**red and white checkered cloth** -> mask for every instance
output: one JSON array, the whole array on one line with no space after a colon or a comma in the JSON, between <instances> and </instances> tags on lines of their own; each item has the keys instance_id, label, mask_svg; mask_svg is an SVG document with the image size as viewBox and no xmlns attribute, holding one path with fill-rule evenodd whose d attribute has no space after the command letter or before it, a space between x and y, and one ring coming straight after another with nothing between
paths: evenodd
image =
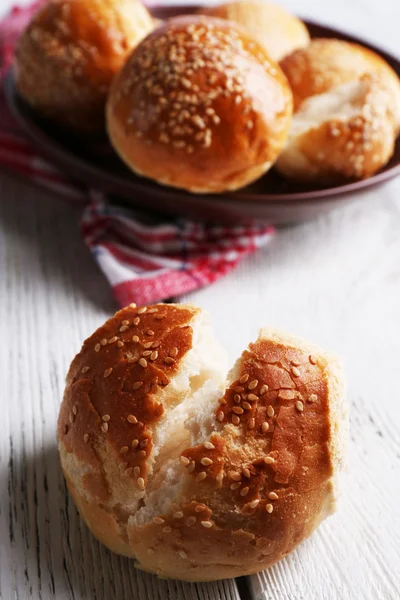
<instances>
[{"instance_id":1,"label":"red and white checkered cloth","mask_svg":"<svg viewBox=\"0 0 400 600\"><path fill-rule=\"evenodd\" d=\"M121 307L133 302L143 304L178 296L212 283L233 269L241 259L267 243L273 235L273 229L267 226L223 227L204 225L180 218L160 221L157 216L144 218L138 210L118 207L114 202L108 202L106 194L77 185L40 156L14 120L7 108L1 88L1 83L12 61L14 47L20 33L35 11L44 0L23 8L15 7L0 23L0 164L21 174L35 182L52 189L64 198L86 205L82 217L82 231L84 239L112 287L114 295Z\"/></svg>"}]
</instances>

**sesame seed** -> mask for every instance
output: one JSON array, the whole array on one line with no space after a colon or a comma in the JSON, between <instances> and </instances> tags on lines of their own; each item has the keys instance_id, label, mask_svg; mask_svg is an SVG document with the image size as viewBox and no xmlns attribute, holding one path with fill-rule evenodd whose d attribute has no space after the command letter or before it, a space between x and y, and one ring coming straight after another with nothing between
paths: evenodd
<instances>
[{"instance_id":1,"label":"sesame seed","mask_svg":"<svg viewBox=\"0 0 400 600\"><path fill-rule=\"evenodd\" d=\"M272 513L273 511L273 505L271 504L266 504L265 508L268 513Z\"/></svg>"},{"instance_id":2,"label":"sesame seed","mask_svg":"<svg viewBox=\"0 0 400 600\"><path fill-rule=\"evenodd\" d=\"M120 453L123 454L127 453L129 449L128 446L124 446L120 448Z\"/></svg>"},{"instance_id":3,"label":"sesame seed","mask_svg":"<svg viewBox=\"0 0 400 600\"><path fill-rule=\"evenodd\" d=\"M262 433L266 433L269 429L269 423L267 422L263 422L261 427Z\"/></svg>"},{"instance_id":4,"label":"sesame seed","mask_svg":"<svg viewBox=\"0 0 400 600\"><path fill-rule=\"evenodd\" d=\"M179 556L183 559L186 559L187 557L187 555L185 551L181 550L178 551Z\"/></svg>"},{"instance_id":5,"label":"sesame seed","mask_svg":"<svg viewBox=\"0 0 400 600\"><path fill-rule=\"evenodd\" d=\"M149 314L157 313L158 311L158 309L156 308L150 308L152 309L148 309L147 313L148 311L148 315Z\"/></svg>"},{"instance_id":6,"label":"sesame seed","mask_svg":"<svg viewBox=\"0 0 400 600\"><path fill-rule=\"evenodd\" d=\"M95 346L95 352L99 352L100 348L101 347L99 343L98 342Z\"/></svg>"},{"instance_id":7,"label":"sesame seed","mask_svg":"<svg viewBox=\"0 0 400 600\"><path fill-rule=\"evenodd\" d=\"M195 462L193 461L191 461L187 469L190 474L195 470Z\"/></svg>"},{"instance_id":8,"label":"sesame seed","mask_svg":"<svg viewBox=\"0 0 400 600\"><path fill-rule=\"evenodd\" d=\"M240 417L237 415L233 414L232 417L232 423L235 425L239 425L240 423Z\"/></svg>"},{"instance_id":9,"label":"sesame seed","mask_svg":"<svg viewBox=\"0 0 400 600\"><path fill-rule=\"evenodd\" d=\"M204 448L209 449L215 449L215 448L214 444L209 441L206 441L204 444Z\"/></svg>"},{"instance_id":10,"label":"sesame seed","mask_svg":"<svg viewBox=\"0 0 400 600\"><path fill-rule=\"evenodd\" d=\"M177 347L175 347L169 352L171 353L169 353L171 357L176 357L178 355L178 351L179 352Z\"/></svg>"},{"instance_id":11,"label":"sesame seed","mask_svg":"<svg viewBox=\"0 0 400 600\"><path fill-rule=\"evenodd\" d=\"M148 330L147 331L147 335L152 336L154 335L154 331L150 329Z\"/></svg>"},{"instance_id":12,"label":"sesame seed","mask_svg":"<svg viewBox=\"0 0 400 600\"><path fill-rule=\"evenodd\" d=\"M83 373L83 374L87 372L89 369L89 368L90 367L86 366L82 368L81 373Z\"/></svg>"},{"instance_id":13,"label":"sesame seed","mask_svg":"<svg viewBox=\"0 0 400 600\"><path fill-rule=\"evenodd\" d=\"M140 458L146 458L146 451L144 450L140 450L137 455Z\"/></svg>"},{"instance_id":14,"label":"sesame seed","mask_svg":"<svg viewBox=\"0 0 400 600\"><path fill-rule=\"evenodd\" d=\"M165 318L166 316L166 314L159 314L155 316L156 321L157 320L161 320Z\"/></svg>"},{"instance_id":15,"label":"sesame seed","mask_svg":"<svg viewBox=\"0 0 400 600\"><path fill-rule=\"evenodd\" d=\"M273 407L270 404L267 408L267 415L270 417L274 416L275 412Z\"/></svg>"},{"instance_id":16,"label":"sesame seed","mask_svg":"<svg viewBox=\"0 0 400 600\"><path fill-rule=\"evenodd\" d=\"M139 466L135 466L133 470L134 474L136 477L140 476L140 473L141 471Z\"/></svg>"},{"instance_id":17,"label":"sesame seed","mask_svg":"<svg viewBox=\"0 0 400 600\"><path fill-rule=\"evenodd\" d=\"M105 346L107 343L107 339L103 338L104 339L100 340L100 344L103 346Z\"/></svg>"},{"instance_id":18,"label":"sesame seed","mask_svg":"<svg viewBox=\"0 0 400 600\"><path fill-rule=\"evenodd\" d=\"M110 416L109 414L105 414L102 416L102 420L105 422L106 422L110 421Z\"/></svg>"},{"instance_id":19,"label":"sesame seed","mask_svg":"<svg viewBox=\"0 0 400 600\"><path fill-rule=\"evenodd\" d=\"M132 467L128 467L124 472L124 475L128 475L127 476L131 475L131 474L133 470L133 468Z\"/></svg>"},{"instance_id":20,"label":"sesame seed","mask_svg":"<svg viewBox=\"0 0 400 600\"><path fill-rule=\"evenodd\" d=\"M246 374L241 377L240 376L239 382L242 384L247 382L249 378L249 376L250 375Z\"/></svg>"},{"instance_id":21,"label":"sesame seed","mask_svg":"<svg viewBox=\"0 0 400 600\"><path fill-rule=\"evenodd\" d=\"M157 516L155 517L153 517L153 522L156 524L162 524L166 521L162 518Z\"/></svg>"},{"instance_id":22,"label":"sesame seed","mask_svg":"<svg viewBox=\"0 0 400 600\"><path fill-rule=\"evenodd\" d=\"M113 368L109 367L111 368L109 368L105 370L103 376L104 374L104 378L106 378L112 373L113 369Z\"/></svg>"},{"instance_id":23,"label":"sesame seed","mask_svg":"<svg viewBox=\"0 0 400 600\"><path fill-rule=\"evenodd\" d=\"M272 457L268 456L267 455L264 459L265 464L270 465L274 463L275 461L276 460Z\"/></svg>"},{"instance_id":24,"label":"sesame seed","mask_svg":"<svg viewBox=\"0 0 400 600\"><path fill-rule=\"evenodd\" d=\"M314 365L317 363L316 358L312 355L310 355L309 358L309 362Z\"/></svg>"},{"instance_id":25,"label":"sesame seed","mask_svg":"<svg viewBox=\"0 0 400 600\"><path fill-rule=\"evenodd\" d=\"M297 360L293 359L295 360L292 360L290 361L293 366L300 366L301 362Z\"/></svg>"},{"instance_id":26,"label":"sesame seed","mask_svg":"<svg viewBox=\"0 0 400 600\"><path fill-rule=\"evenodd\" d=\"M247 400L252 401L257 401L259 398L255 394L251 393L247 395Z\"/></svg>"},{"instance_id":27,"label":"sesame seed","mask_svg":"<svg viewBox=\"0 0 400 600\"><path fill-rule=\"evenodd\" d=\"M181 464L185 465L183 466L188 466L190 464L190 460L186 457L184 456L180 456L180 460Z\"/></svg>"},{"instance_id":28,"label":"sesame seed","mask_svg":"<svg viewBox=\"0 0 400 600\"><path fill-rule=\"evenodd\" d=\"M169 526L164 527L162 530L164 533L170 533L172 532L172 528Z\"/></svg>"},{"instance_id":29,"label":"sesame seed","mask_svg":"<svg viewBox=\"0 0 400 600\"><path fill-rule=\"evenodd\" d=\"M146 438L142 440L139 445L140 448L144 448L148 445L149 441L149 440L150 439Z\"/></svg>"},{"instance_id":30,"label":"sesame seed","mask_svg":"<svg viewBox=\"0 0 400 600\"><path fill-rule=\"evenodd\" d=\"M137 424L138 420L137 419L134 415L130 414L129 416L128 414L127 421L132 424Z\"/></svg>"},{"instance_id":31,"label":"sesame seed","mask_svg":"<svg viewBox=\"0 0 400 600\"><path fill-rule=\"evenodd\" d=\"M143 381L137 381L139 382L135 382L132 386L132 389L135 390L139 389L143 385Z\"/></svg>"},{"instance_id":32,"label":"sesame seed","mask_svg":"<svg viewBox=\"0 0 400 600\"><path fill-rule=\"evenodd\" d=\"M178 511L173 514L173 517L178 519L183 518L184 514L182 511Z\"/></svg>"},{"instance_id":33,"label":"sesame seed","mask_svg":"<svg viewBox=\"0 0 400 600\"><path fill-rule=\"evenodd\" d=\"M147 350L143 352L142 355L142 356L147 357L149 357L152 353L152 351L151 350Z\"/></svg>"},{"instance_id":34,"label":"sesame seed","mask_svg":"<svg viewBox=\"0 0 400 600\"><path fill-rule=\"evenodd\" d=\"M85 433L83 437L84 443L87 443L89 440L89 434Z\"/></svg>"},{"instance_id":35,"label":"sesame seed","mask_svg":"<svg viewBox=\"0 0 400 600\"><path fill-rule=\"evenodd\" d=\"M243 408L236 406L235 405L232 409L232 411L236 414L243 414L244 411Z\"/></svg>"},{"instance_id":36,"label":"sesame seed","mask_svg":"<svg viewBox=\"0 0 400 600\"><path fill-rule=\"evenodd\" d=\"M150 360L153 361L157 359L158 357L158 353L157 351L153 351L150 355Z\"/></svg>"},{"instance_id":37,"label":"sesame seed","mask_svg":"<svg viewBox=\"0 0 400 600\"><path fill-rule=\"evenodd\" d=\"M240 386L236 386L233 388L235 392L240 393L244 391L244 387Z\"/></svg>"},{"instance_id":38,"label":"sesame seed","mask_svg":"<svg viewBox=\"0 0 400 600\"><path fill-rule=\"evenodd\" d=\"M133 439L131 445L132 449L136 449L137 448L139 444L139 440L137 439Z\"/></svg>"},{"instance_id":39,"label":"sesame seed","mask_svg":"<svg viewBox=\"0 0 400 600\"><path fill-rule=\"evenodd\" d=\"M120 471L121 471L125 470L128 464L127 462L121 462L119 465L119 467Z\"/></svg>"},{"instance_id":40,"label":"sesame seed","mask_svg":"<svg viewBox=\"0 0 400 600\"><path fill-rule=\"evenodd\" d=\"M293 376L298 377L301 375L301 374L298 368L293 366L291 369L291 371L293 375Z\"/></svg>"},{"instance_id":41,"label":"sesame seed","mask_svg":"<svg viewBox=\"0 0 400 600\"><path fill-rule=\"evenodd\" d=\"M147 343L143 344L143 347L146 349L152 348L153 344L153 342L145 342Z\"/></svg>"},{"instance_id":42,"label":"sesame seed","mask_svg":"<svg viewBox=\"0 0 400 600\"><path fill-rule=\"evenodd\" d=\"M258 383L258 380L254 379L256 380L252 380L248 385L248 389L252 390L257 387Z\"/></svg>"},{"instance_id":43,"label":"sesame seed","mask_svg":"<svg viewBox=\"0 0 400 600\"><path fill-rule=\"evenodd\" d=\"M101 427L101 430L105 433L107 433L109 427L107 422L104 422Z\"/></svg>"},{"instance_id":44,"label":"sesame seed","mask_svg":"<svg viewBox=\"0 0 400 600\"><path fill-rule=\"evenodd\" d=\"M136 335L135 334L132 338L132 341L136 343L139 342L139 337Z\"/></svg>"},{"instance_id":45,"label":"sesame seed","mask_svg":"<svg viewBox=\"0 0 400 600\"><path fill-rule=\"evenodd\" d=\"M318 398L316 394L311 394L308 399L309 402L315 402Z\"/></svg>"},{"instance_id":46,"label":"sesame seed","mask_svg":"<svg viewBox=\"0 0 400 600\"><path fill-rule=\"evenodd\" d=\"M140 476L137 480L137 485L138 483L139 488L143 490L145 487L145 482L143 478L141 477Z\"/></svg>"},{"instance_id":47,"label":"sesame seed","mask_svg":"<svg viewBox=\"0 0 400 600\"><path fill-rule=\"evenodd\" d=\"M235 482L230 485L230 489L234 491L235 490L236 490L241 486L241 482Z\"/></svg>"},{"instance_id":48,"label":"sesame seed","mask_svg":"<svg viewBox=\"0 0 400 600\"><path fill-rule=\"evenodd\" d=\"M302 402L300 401L296 401L295 406L298 411L303 412L304 408L304 406Z\"/></svg>"},{"instance_id":49,"label":"sesame seed","mask_svg":"<svg viewBox=\"0 0 400 600\"><path fill-rule=\"evenodd\" d=\"M77 406L75 405L73 405L72 410L73 415L76 416L78 411L77 408Z\"/></svg>"},{"instance_id":50,"label":"sesame seed","mask_svg":"<svg viewBox=\"0 0 400 600\"><path fill-rule=\"evenodd\" d=\"M218 402L220 404L227 404L227 400L223 397L219 399Z\"/></svg>"},{"instance_id":51,"label":"sesame seed","mask_svg":"<svg viewBox=\"0 0 400 600\"><path fill-rule=\"evenodd\" d=\"M117 346L120 347L120 348L124 346L124 342L120 340L117 342Z\"/></svg>"},{"instance_id":52,"label":"sesame seed","mask_svg":"<svg viewBox=\"0 0 400 600\"><path fill-rule=\"evenodd\" d=\"M138 315L144 314L147 310L147 307L144 306L144 307L139 308L137 312Z\"/></svg>"},{"instance_id":53,"label":"sesame seed","mask_svg":"<svg viewBox=\"0 0 400 600\"><path fill-rule=\"evenodd\" d=\"M242 469L243 474L246 478L250 478L251 476L250 470L248 468L244 467Z\"/></svg>"},{"instance_id":54,"label":"sesame seed","mask_svg":"<svg viewBox=\"0 0 400 600\"><path fill-rule=\"evenodd\" d=\"M205 466L209 466L209 465L213 464L213 462L210 458L206 457L205 457L200 460L201 464Z\"/></svg>"},{"instance_id":55,"label":"sesame seed","mask_svg":"<svg viewBox=\"0 0 400 600\"><path fill-rule=\"evenodd\" d=\"M173 364L175 363L175 359L171 357L167 356L169 357L165 357L164 362L167 364Z\"/></svg>"},{"instance_id":56,"label":"sesame seed","mask_svg":"<svg viewBox=\"0 0 400 600\"><path fill-rule=\"evenodd\" d=\"M250 418L248 421L247 426L248 429L254 429L255 425L255 420L254 418Z\"/></svg>"},{"instance_id":57,"label":"sesame seed","mask_svg":"<svg viewBox=\"0 0 400 600\"><path fill-rule=\"evenodd\" d=\"M197 504L195 507L195 512L204 512L202 511L206 510L206 506L205 506L201 504Z\"/></svg>"},{"instance_id":58,"label":"sesame seed","mask_svg":"<svg viewBox=\"0 0 400 600\"><path fill-rule=\"evenodd\" d=\"M141 366L145 368L146 366L147 368L147 362L145 358L140 358L140 360L138 361Z\"/></svg>"},{"instance_id":59,"label":"sesame seed","mask_svg":"<svg viewBox=\"0 0 400 600\"><path fill-rule=\"evenodd\" d=\"M217 420L220 422L222 422L224 418L224 413L221 411L219 411L216 416Z\"/></svg>"},{"instance_id":60,"label":"sesame seed","mask_svg":"<svg viewBox=\"0 0 400 600\"><path fill-rule=\"evenodd\" d=\"M259 391L259 395L261 396L265 394L268 390L269 389L267 385L264 384L260 389Z\"/></svg>"},{"instance_id":61,"label":"sesame seed","mask_svg":"<svg viewBox=\"0 0 400 600\"><path fill-rule=\"evenodd\" d=\"M140 321L140 317L136 317L133 321L133 323L136 327L138 325Z\"/></svg>"},{"instance_id":62,"label":"sesame seed","mask_svg":"<svg viewBox=\"0 0 400 600\"><path fill-rule=\"evenodd\" d=\"M243 402L242 405L244 410L251 410L252 408L252 406L247 402Z\"/></svg>"},{"instance_id":63,"label":"sesame seed","mask_svg":"<svg viewBox=\"0 0 400 600\"><path fill-rule=\"evenodd\" d=\"M234 402L236 403L240 403L241 399L240 395L238 394L234 394Z\"/></svg>"},{"instance_id":64,"label":"sesame seed","mask_svg":"<svg viewBox=\"0 0 400 600\"><path fill-rule=\"evenodd\" d=\"M240 492L240 495L243 497L247 495L249 491L249 487L247 485L246 487L242 488Z\"/></svg>"},{"instance_id":65,"label":"sesame seed","mask_svg":"<svg viewBox=\"0 0 400 600\"><path fill-rule=\"evenodd\" d=\"M207 473L204 471L202 471L198 473L196 477L196 481L199 482L203 481L207 476Z\"/></svg>"},{"instance_id":66,"label":"sesame seed","mask_svg":"<svg viewBox=\"0 0 400 600\"><path fill-rule=\"evenodd\" d=\"M249 503L249 507L252 509L256 508L258 505L260 501L259 499L256 499L254 500Z\"/></svg>"},{"instance_id":67,"label":"sesame seed","mask_svg":"<svg viewBox=\"0 0 400 600\"><path fill-rule=\"evenodd\" d=\"M136 303L133 303L129 304L129 307L132 308L136 308L137 304L136 306Z\"/></svg>"},{"instance_id":68,"label":"sesame seed","mask_svg":"<svg viewBox=\"0 0 400 600\"><path fill-rule=\"evenodd\" d=\"M206 528L210 528L212 527L212 523L213 522L205 520L207 521L201 521L201 525Z\"/></svg>"},{"instance_id":69,"label":"sesame seed","mask_svg":"<svg viewBox=\"0 0 400 600\"><path fill-rule=\"evenodd\" d=\"M127 330L128 328L128 326L124 325L119 328L119 332L121 332L121 333Z\"/></svg>"},{"instance_id":70,"label":"sesame seed","mask_svg":"<svg viewBox=\"0 0 400 600\"><path fill-rule=\"evenodd\" d=\"M187 526L190 527L196 523L196 517L192 516L190 516L186 521Z\"/></svg>"},{"instance_id":71,"label":"sesame seed","mask_svg":"<svg viewBox=\"0 0 400 600\"><path fill-rule=\"evenodd\" d=\"M242 477L241 473L237 472L231 472L229 475L229 477L235 481L240 481Z\"/></svg>"},{"instance_id":72,"label":"sesame seed","mask_svg":"<svg viewBox=\"0 0 400 600\"><path fill-rule=\"evenodd\" d=\"M117 336L113 336L113 337L109 339L108 344L111 344L117 341L118 337L117 339Z\"/></svg>"},{"instance_id":73,"label":"sesame seed","mask_svg":"<svg viewBox=\"0 0 400 600\"><path fill-rule=\"evenodd\" d=\"M280 497L274 492L270 492L268 495L268 497L272 500L276 500Z\"/></svg>"}]
</instances>

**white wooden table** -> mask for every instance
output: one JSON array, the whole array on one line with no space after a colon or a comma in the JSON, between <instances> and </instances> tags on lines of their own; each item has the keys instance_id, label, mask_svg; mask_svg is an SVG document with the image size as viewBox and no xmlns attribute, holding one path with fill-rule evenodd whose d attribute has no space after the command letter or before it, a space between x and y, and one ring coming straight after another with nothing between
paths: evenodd
<instances>
[{"instance_id":1,"label":"white wooden table","mask_svg":"<svg viewBox=\"0 0 400 600\"><path fill-rule=\"evenodd\" d=\"M243 600L253 598L280 600L390 600L400 598L400 388L400 179L368 193L351 205L315 222L282 230L270 246L242 264L237 271L214 285L188 297L211 312L219 338L227 345L233 360L262 325L278 326L305 336L343 355L347 371L351 412L349 463L339 513L322 524L318 531L294 553L266 573L246 580L197 585L160 580L135 570L131 562L109 553L93 538L81 522L65 488L57 455L55 435L56 420L67 366L83 340L116 309L106 283L81 240L78 228L79 210L6 174L0 174L0 404L2 411L0 438L0 599L181 600ZM329 3L313 0L291 1L286 4L301 14L360 33L400 54L398 31L400 4L397 0L335 0Z\"/></svg>"}]
</instances>

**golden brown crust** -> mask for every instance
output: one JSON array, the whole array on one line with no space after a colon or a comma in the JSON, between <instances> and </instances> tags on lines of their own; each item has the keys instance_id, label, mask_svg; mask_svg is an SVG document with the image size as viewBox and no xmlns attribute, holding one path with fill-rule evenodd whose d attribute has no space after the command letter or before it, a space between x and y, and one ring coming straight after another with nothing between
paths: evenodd
<instances>
[{"instance_id":1,"label":"golden brown crust","mask_svg":"<svg viewBox=\"0 0 400 600\"><path fill-rule=\"evenodd\" d=\"M129 389L138 378L122 372L140 346L131 340L133 334L146 341L149 325L154 331L154 339L160 339L160 360L153 361L169 382L180 375L184 353L192 346L186 335L199 311L189 306L156 305L140 315L141 321L133 327L132 322L139 316L136 308L121 310L89 339L73 362L67 380L67 387L60 413L58 434L61 459L69 488L84 519L95 535L112 550L136 558L139 567L162 576L197 581L233 577L257 572L282 558L311 533L324 517L331 513L336 494L335 479L343 457L341 433L344 419L341 380L334 359L302 340L269 330L262 331L259 339L244 352L231 373L225 393L214 396L211 433L203 434L201 396L193 396L196 423L191 425L192 443L170 447L158 469L152 471L140 505L135 500L134 490L127 493L123 504L115 500L117 480L107 476L107 461L121 462L118 450L126 441L126 402L121 390L127 380ZM130 395L129 404L150 432L161 426L158 413L142 411L151 401L151 395L144 399L135 392ZM88 430L87 407L97 413L97 421L90 422L89 440L85 445L83 437ZM101 417L105 410L110 416L108 433L101 432ZM141 370L144 386L152 381L148 365ZM165 434L173 437L177 433L177 418ZM124 345L118 351L111 335L123 338ZM172 355L177 363L167 365L173 372L166 370L165 357ZM127 454L131 465L138 465L135 453ZM167 316L153 326L153 320L165 311ZM102 478L114 488L105 493ZM104 379L104 372L111 364L114 371ZM178 420L194 418L184 411ZM83 381L89 401L81 396ZM146 461L139 466L144 477ZM170 348L172 335L177 349ZM174 412L166 405L165 414Z\"/></svg>"},{"instance_id":2,"label":"golden brown crust","mask_svg":"<svg viewBox=\"0 0 400 600\"><path fill-rule=\"evenodd\" d=\"M280 6L261 0L241 0L234 2L230 2L200 9L199 13L214 17L230 20L245 28L266 50L273 60L279 61L295 50L307 46L310 40L308 30L303 22Z\"/></svg>"},{"instance_id":3,"label":"golden brown crust","mask_svg":"<svg viewBox=\"0 0 400 600\"><path fill-rule=\"evenodd\" d=\"M129 539L142 568L156 571L159 575L192 580L205 580L250 574L267 567L284 556L309 535L330 510L335 466L330 453L332 438L331 405L335 400L328 393L329 372L324 357L311 355L307 346L291 345L286 340L260 339L244 352L238 376L221 399L216 417L223 425L221 432L213 434L206 445L189 448L182 453L184 464L181 469L190 471L190 480L182 493L183 501L173 507L171 513L157 515L152 522L141 527L128 526Z\"/></svg>"},{"instance_id":4,"label":"golden brown crust","mask_svg":"<svg viewBox=\"0 0 400 600\"><path fill-rule=\"evenodd\" d=\"M337 86L347 82L360 79L363 75L379 73L385 83L393 92L397 121L400 122L400 84L398 76L382 57L360 45L343 41L344 40L319 38L312 40L306 48L299 49L283 59L279 64L287 77L293 93L294 108L296 112L303 101L312 96L326 92Z\"/></svg>"},{"instance_id":5,"label":"golden brown crust","mask_svg":"<svg viewBox=\"0 0 400 600\"><path fill-rule=\"evenodd\" d=\"M286 81L278 66L270 60L263 49L233 24L222 20L196 16L187 16L169 20L144 40L133 53L116 79L111 90L107 106L107 128L113 146L127 164L137 173L151 178L163 184L183 188L196 193L219 192L236 189L257 178L269 168L283 146L290 123L291 111L291 93Z\"/></svg>"},{"instance_id":6,"label":"golden brown crust","mask_svg":"<svg viewBox=\"0 0 400 600\"><path fill-rule=\"evenodd\" d=\"M72 362L67 378L67 383L58 421L58 438L67 452L95 470L95 474L83 482L89 493L104 501L109 496L106 483L100 468L102 458L98 448L106 446L107 452L120 470L121 476L135 481L136 486L140 491L147 485L148 459L152 450L152 428L164 412L164 405L155 397L162 388L166 387L179 368L182 358L192 346L192 330L190 323L198 311L192 307L159 304L148 307L137 308L132 305L118 312L85 341L81 351Z\"/></svg>"},{"instance_id":7,"label":"golden brown crust","mask_svg":"<svg viewBox=\"0 0 400 600\"><path fill-rule=\"evenodd\" d=\"M17 87L22 96L44 116L65 127L70 127L79 132L96 132L104 129L104 105L112 79L122 66L129 51L148 33L153 29L153 21L147 10L140 2L133 0L52 0L44 5L33 18L18 42L15 64Z\"/></svg>"}]
</instances>

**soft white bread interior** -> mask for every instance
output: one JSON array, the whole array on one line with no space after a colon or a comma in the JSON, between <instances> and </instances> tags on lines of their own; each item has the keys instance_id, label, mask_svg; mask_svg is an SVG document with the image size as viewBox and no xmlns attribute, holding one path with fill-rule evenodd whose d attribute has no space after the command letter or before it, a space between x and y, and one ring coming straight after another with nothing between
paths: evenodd
<instances>
[{"instance_id":1,"label":"soft white bread interior","mask_svg":"<svg viewBox=\"0 0 400 600\"><path fill-rule=\"evenodd\" d=\"M213 338L206 314L191 305L156 305L138 309L133 306L118 312L88 339L71 365L59 418L58 431L60 457L68 486L82 516L94 534L112 550L135 558L138 567L162 576L192 581L214 580L257 572L285 556L314 530L320 521L333 512L337 495L337 476L343 464L347 422L341 367L337 359L301 339L270 329L261 330L258 340L248 346L226 377L225 354Z\"/></svg>"}]
</instances>

